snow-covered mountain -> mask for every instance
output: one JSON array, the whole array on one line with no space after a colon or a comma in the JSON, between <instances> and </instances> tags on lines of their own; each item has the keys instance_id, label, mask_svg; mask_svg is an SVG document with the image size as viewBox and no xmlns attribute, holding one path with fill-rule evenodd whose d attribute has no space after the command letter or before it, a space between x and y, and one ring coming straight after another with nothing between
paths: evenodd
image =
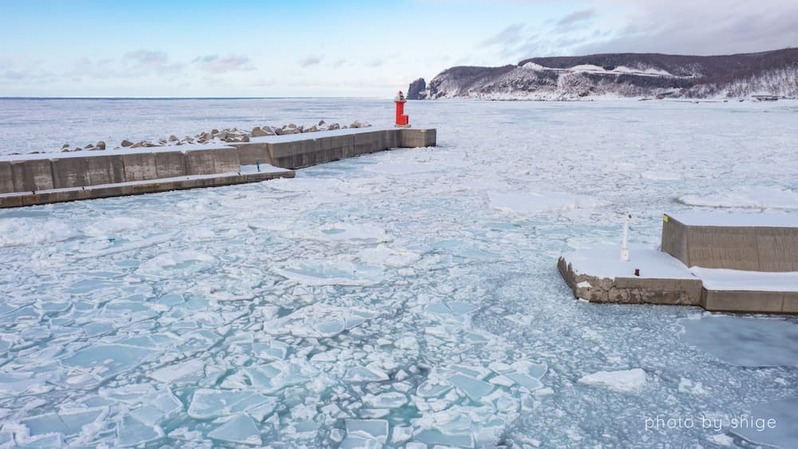
<instances>
[{"instance_id":1,"label":"snow-covered mountain","mask_svg":"<svg viewBox=\"0 0 798 449\"><path fill-rule=\"evenodd\" d=\"M767 52L718 56L692 56L653 54L602 54L568 57L549 57L525 59L516 64L499 67L453 67L437 75L424 90L410 99L467 97L484 99L567 100L600 97L635 97L742 98L756 96L798 97L798 49L791 48Z\"/></svg>"}]
</instances>

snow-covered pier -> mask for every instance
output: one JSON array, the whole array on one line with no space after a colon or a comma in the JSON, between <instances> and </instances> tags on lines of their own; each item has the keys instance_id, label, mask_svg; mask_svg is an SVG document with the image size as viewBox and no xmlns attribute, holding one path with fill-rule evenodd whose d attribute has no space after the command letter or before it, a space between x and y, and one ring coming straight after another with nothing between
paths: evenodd
<instances>
[{"instance_id":1,"label":"snow-covered pier","mask_svg":"<svg viewBox=\"0 0 798 449\"><path fill-rule=\"evenodd\" d=\"M591 302L669 304L701 306L707 310L752 313L798 313L798 224L791 215L717 214L684 214L676 216L664 214L661 248L631 247L629 261L620 260L618 247L596 248L564 255L558 260L558 269L576 297Z\"/></svg>"},{"instance_id":2,"label":"snow-covered pier","mask_svg":"<svg viewBox=\"0 0 798 449\"><path fill-rule=\"evenodd\" d=\"M142 148L128 148L111 151L27 154L23 155L0 156L0 208L17 207L78 200L141 194L174 190L257 182L269 179L294 176L294 169L389 149L436 146L436 129L367 128L363 129L345 129L304 134L256 137L247 142L210 145L189 145Z\"/></svg>"}]
</instances>

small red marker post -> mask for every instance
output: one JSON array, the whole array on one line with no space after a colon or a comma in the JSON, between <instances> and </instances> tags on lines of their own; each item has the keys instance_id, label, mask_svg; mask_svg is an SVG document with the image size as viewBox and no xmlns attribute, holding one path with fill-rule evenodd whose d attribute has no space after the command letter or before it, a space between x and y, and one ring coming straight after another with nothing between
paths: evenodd
<instances>
[{"instance_id":1,"label":"small red marker post","mask_svg":"<svg viewBox=\"0 0 798 449\"><path fill-rule=\"evenodd\" d=\"M403 91L399 91L397 97L395 98L396 110L396 120L395 127L409 127L409 116L404 114L404 105L406 101L402 92Z\"/></svg>"}]
</instances>

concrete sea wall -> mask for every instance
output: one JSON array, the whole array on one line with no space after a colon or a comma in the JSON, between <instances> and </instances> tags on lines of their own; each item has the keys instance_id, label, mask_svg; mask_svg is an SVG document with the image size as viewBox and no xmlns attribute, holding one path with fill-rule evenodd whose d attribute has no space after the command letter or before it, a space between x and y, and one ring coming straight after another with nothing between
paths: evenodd
<instances>
[{"instance_id":1,"label":"concrete sea wall","mask_svg":"<svg viewBox=\"0 0 798 449\"><path fill-rule=\"evenodd\" d=\"M572 289L575 297L592 302L604 303L690 305L696 306L701 305L702 291L702 283L700 279L693 279L626 277L605 277L576 272L566 257L560 257L557 264L558 270L568 286Z\"/></svg>"},{"instance_id":2,"label":"concrete sea wall","mask_svg":"<svg viewBox=\"0 0 798 449\"><path fill-rule=\"evenodd\" d=\"M709 224L688 216L682 219L665 214L663 219L662 238L662 250L678 259L688 267L723 268L750 271L775 272L785 272L798 271L798 222L790 226L776 224L746 223L737 226L726 223Z\"/></svg>"},{"instance_id":3,"label":"concrete sea wall","mask_svg":"<svg viewBox=\"0 0 798 449\"><path fill-rule=\"evenodd\" d=\"M267 163L280 168L295 169L395 148L408 148L436 146L436 129L402 129L398 128L382 129L365 128L330 131L305 134L260 137L252 138L250 142L233 144L238 149L241 165L252 165L258 163Z\"/></svg>"},{"instance_id":4,"label":"concrete sea wall","mask_svg":"<svg viewBox=\"0 0 798 449\"><path fill-rule=\"evenodd\" d=\"M0 193L29 192L141 181L178 177L230 172L237 172L241 169L235 147L206 147L191 145L193 146L153 148L112 152L59 153L31 155L24 159L19 156L0 158Z\"/></svg>"},{"instance_id":5,"label":"concrete sea wall","mask_svg":"<svg viewBox=\"0 0 798 449\"><path fill-rule=\"evenodd\" d=\"M745 290L714 290L703 287L700 305L707 310L716 311L746 313L771 313L798 314L798 292L792 291L767 291Z\"/></svg>"},{"instance_id":6,"label":"concrete sea wall","mask_svg":"<svg viewBox=\"0 0 798 449\"><path fill-rule=\"evenodd\" d=\"M376 129L366 128L329 131L304 134L252 138L250 142L216 146L198 145L141 148L110 151L95 151L4 156L0 157L0 208L155 192L253 182L280 177L294 177L294 169L394 148L404 148L436 146L436 133L435 129ZM250 168L259 164L283 169L258 171Z\"/></svg>"}]
</instances>

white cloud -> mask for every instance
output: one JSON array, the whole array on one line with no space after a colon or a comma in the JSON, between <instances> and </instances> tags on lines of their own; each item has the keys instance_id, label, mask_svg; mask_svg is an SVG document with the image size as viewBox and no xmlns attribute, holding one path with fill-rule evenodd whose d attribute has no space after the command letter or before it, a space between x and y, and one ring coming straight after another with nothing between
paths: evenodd
<instances>
[{"instance_id":1,"label":"white cloud","mask_svg":"<svg viewBox=\"0 0 798 449\"><path fill-rule=\"evenodd\" d=\"M215 54L195 58L192 62L195 65L201 70L208 73L217 74L238 71L248 71L255 70L248 57L235 55L222 56Z\"/></svg>"},{"instance_id":2,"label":"white cloud","mask_svg":"<svg viewBox=\"0 0 798 449\"><path fill-rule=\"evenodd\" d=\"M505 28L496 34L482 41L481 45L484 46L501 45L514 44L523 39L524 29L524 24L516 23Z\"/></svg>"},{"instance_id":3,"label":"white cloud","mask_svg":"<svg viewBox=\"0 0 798 449\"><path fill-rule=\"evenodd\" d=\"M299 60L298 64L301 68L305 68L318 65L322 62L323 57L315 55L308 55Z\"/></svg>"},{"instance_id":4,"label":"white cloud","mask_svg":"<svg viewBox=\"0 0 798 449\"><path fill-rule=\"evenodd\" d=\"M573 12L560 19L556 24L558 29L571 29L578 24L582 24L592 19L596 16L596 11L593 9L586 9Z\"/></svg>"},{"instance_id":5,"label":"white cloud","mask_svg":"<svg viewBox=\"0 0 798 449\"><path fill-rule=\"evenodd\" d=\"M138 74L147 74L152 73L159 74L165 74L178 72L183 69L183 64L170 63L168 55L163 52L142 49L125 53L122 58L123 65L128 69L133 71Z\"/></svg>"},{"instance_id":6,"label":"white cloud","mask_svg":"<svg viewBox=\"0 0 798 449\"><path fill-rule=\"evenodd\" d=\"M582 7L537 27L524 23L515 23L484 39L479 46L493 49L502 60L511 63L530 57L617 52L663 53L704 55L754 52L780 49L798 44L798 27L795 22L798 15L798 2L791 0L762 0L758 2L735 0L729 2L684 0L589 0L578 4ZM518 0L534 9L535 0L525 2Z\"/></svg>"},{"instance_id":7,"label":"white cloud","mask_svg":"<svg viewBox=\"0 0 798 449\"><path fill-rule=\"evenodd\" d=\"M737 0L728 2L683 0L650 0L643 2L627 0L605 0L601 3L613 6L622 6L626 11L620 26L615 27L610 38L585 44L576 49L578 53L615 52L652 52L702 55L744 53L779 49L795 45L798 41L798 26L795 21L798 16L798 3L793 0L762 0L755 2Z\"/></svg>"},{"instance_id":8,"label":"white cloud","mask_svg":"<svg viewBox=\"0 0 798 449\"><path fill-rule=\"evenodd\" d=\"M32 58L26 55L19 55L0 56L0 78L9 83L22 83L35 81L40 83L50 81L56 78L56 74L42 67L42 61Z\"/></svg>"}]
</instances>

